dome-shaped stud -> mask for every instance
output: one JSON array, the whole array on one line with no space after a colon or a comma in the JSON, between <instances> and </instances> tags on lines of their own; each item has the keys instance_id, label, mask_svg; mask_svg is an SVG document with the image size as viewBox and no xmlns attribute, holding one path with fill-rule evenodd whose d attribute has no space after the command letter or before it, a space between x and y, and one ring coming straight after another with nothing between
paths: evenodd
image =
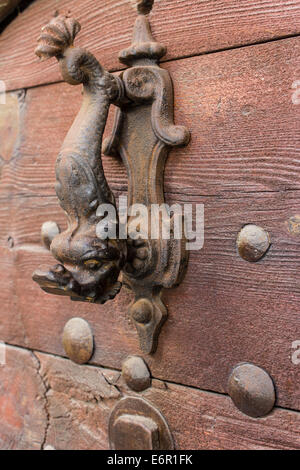
<instances>
[{"instance_id":1,"label":"dome-shaped stud","mask_svg":"<svg viewBox=\"0 0 300 470\"><path fill-rule=\"evenodd\" d=\"M144 390L149 387L150 387L151 383L150 373L148 368L146 364L142 358L137 356L128 356L122 365L122 375L128 387L135 391L139 392Z\"/></svg>"},{"instance_id":2,"label":"dome-shaped stud","mask_svg":"<svg viewBox=\"0 0 300 470\"><path fill-rule=\"evenodd\" d=\"M295 236L299 237L300 235L300 215L293 215L295 216L291 216L287 221L286 224L289 234Z\"/></svg>"},{"instance_id":3,"label":"dome-shaped stud","mask_svg":"<svg viewBox=\"0 0 300 470\"><path fill-rule=\"evenodd\" d=\"M93 336L92 331L88 322L81 318L76 317L69 320L66 324L64 328L62 338L63 346L67 356L74 362L78 364L82 364L87 363L90 359L93 353Z\"/></svg>"},{"instance_id":4,"label":"dome-shaped stud","mask_svg":"<svg viewBox=\"0 0 300 470\"><path fill-rule=\"evenodd\" d=\"M236 406L240 411L249 416L256 418L267 415L273 409L275 402L275 391L273 382L268 373L259 367L249 363L245 363L236 366L233 370L228 381L228 393Z\"/></svg>"},{"instance_id":5,"label":"dome-shaped stud","mask_svg":"<svg viewBox=\"0 0 300 470\"><path fill-rule=\"evenodd\" d=\"M152 304L151 303L148 299L142 298L141 298L134 303L129 310L129 312L135 322L142 324L146 324L150 322L152 318L153 310Z\"/></svg>"},{"instance_id":6,"label":"dome-shaped stud","mask_svg":"<svg viewBox=\"0 0 300 470\"><path fill-rule=\"evenodd\" d=\"M256 225L252 224L248 224L243 227L239 233L237 239L237 247L239 255L245 260L251 262L255 262L261 259L265 255L269 248L271 243L269 234L262 228Z\"/></svg>"}]
</instances>

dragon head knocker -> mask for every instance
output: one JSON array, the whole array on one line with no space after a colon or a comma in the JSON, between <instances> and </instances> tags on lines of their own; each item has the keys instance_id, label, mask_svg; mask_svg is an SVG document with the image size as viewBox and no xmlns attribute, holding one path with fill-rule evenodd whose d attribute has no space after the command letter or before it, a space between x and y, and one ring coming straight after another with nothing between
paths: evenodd
<instances>
[{"instance_id":1,"label":"dragon head knocker","mask_svg":"<svg viewBox=\"0 0 300 470\"><path fill-rule=\"evenodd\" d=\"M110 204L116 210L114 197L107 183L102 166L101 155L102 138L110 104L117 104L123 94L120 80L104 70L95 57L85 50L73 47L73 42L80 29L79 23L63 15L53 18L43 29L36 52L41 59L56 57L59 62L64 80L73 85L83 84L83 105L66 137L56 163L56 192L61 206L68 217L68 228L53 239L50 248L53 255L60 263L49 270L40 268L34 272L33 278L46 292L69 296L74 300L81 300L100 303L112 298L119 292L121 285L118 281L119 273L126 261L127 251L126 241L101 237L96 232L97 225L101 218L97 214L97 208L102 204ZM115 225L119 224L116 216Z\"/></svg>"},{"instance_id":2,"label":"dragon head knocker","mask_svg":"<svg viewBox=\"0 0 300 470\"><path fill-rule=\"evenodd\" d=\"M123 249L117 240L100 240L95 234L93 229L83 229L82 234L79 230L73 236L70 228L55 237L51 245L51 253L62 263L56 265L49 270L39 269L34 272L33 279L38 282L44 291L55 294L70 296L72 300L77 300L102 303L110 299L114 298L121 288L121 284L118 280L119 273L123 266L125 261L125 257Z\"/></svg>"},{"instance_id":3,"label":"dragon head knocker","mask_svg":"<svg viewBox=\"0 0 300 470\"><path fill-rule=\"evenodd\" d=\"M174 105L172 80L167 69L159 67L159 60L166 54L166 47L153 39L147 16L153 5L153 0L133 0L138 13L134 26L132 44L119 52L119 60L129 67L116 76L106 72L92 54L73 45L74 40L81 28L78 22L66 16L58 15L42 30L35 53L42 59L57 57L64 81L72 85L83 84L83 104L65 139L56 162L56 192L61 206L68 218L68 228L60 234L56 223L48 222L48 231L43 224L42 239L59 263L49 270L40 268L33 274L33 278L46 292L69 296L74 300L102 303L116 295L120 289L119 274L122 269L122 281L134 294L129 310L129 315L138 333L142 350L147 354L155 351L159 332L167 316L167 310L161 298L163 288L170 288L179 284L183 278L188 261L185 234L179 232L183 225L183 214L168 207L164 202L163 176L166 159L171 147L187 145L191 135L184 126L174 125ZM110 104L118 106L112 133L103 146L103 154L121 158L126 168L128 177L128 207L124 211L120 200L118 215L114 198L104 175L101 157L102 138Z\"/></svg>"}]
</instances>

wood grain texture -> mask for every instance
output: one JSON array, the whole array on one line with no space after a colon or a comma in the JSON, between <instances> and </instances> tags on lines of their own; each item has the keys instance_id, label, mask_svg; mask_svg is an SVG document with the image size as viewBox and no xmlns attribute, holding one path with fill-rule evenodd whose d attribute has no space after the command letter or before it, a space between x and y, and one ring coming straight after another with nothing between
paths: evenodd
<instances>
[{"instance_id":1,"label":"wood grain texture","mask_svg":"<svg viewBox=\"0 0 300 470\"><path fill-rule=\"evenodd\" d=\"M261 2L254 0L230 0L225 2L220 0L164 0L156 1L150 17L155 38L169 47L165 60L194 55L299 34L300 30L300 0L265 0ZM0 79L5 81L8 90L34 86L61 80L54 60L40 64L34 55L35 44L41 28L56 12L69 13L81 22L83 28L77 44L90 49L107 69L116 70L121 68L118 58L118 52L130 44L132 28L136 15L131 0L102 0L100 4L92 0L36 0L5 29L0 38Z\"/></svg>"},{"instance_id":2,"label":"wood grain texture","mask_svg":"<svg viewBox=\"0 0 300 470\"><path fill-rule=\"evenodd\" d=\"M291 84L299 77L299 38L173 62L166 65L175 82L176 122L186 125L192 131L192 141L188 148L173 151L168 160L165 185L167 202L205 203L205 244L203 250L192 253L186 280L180 287L164 294L170 315L161 335L158 351L149 361L154 377L225 393L227 378L232 367L242 361L250 361L265 368L273 377L276 385L279 405L300 410L299 367L291 362L292 342L299 339L299 237L288 230L288 218L300 213L299 120L299 106L293 104ZM81 90L62 84L28 90L25 102L25 110L19 136L20 144L18 152L3 164L0 190L1 288L0 295L0 338L11 343L63 355L60 336L65 322L72 316L81 316L90 322L95 333L96 349L92 362L118 368L128 354L139 351L136 332L126 313L131 296L125 289L114 301L101 306L89 306L44 294L31 280L32 271L41 263L52 264L53 258L39 246L39 232L42 222L52 219L64 225L64 217L58 207L54 192L54 163L63 139L79 106ZM257 223L270 232L272 246L267 256L257 264L248 264L237 256L235 245L237 233L245 223ZM127 190L125 171L120 160L105 157L105 168L109 181L117 194Z\"/></svg>"},{"instance_id":3,"label":"wood grain texture","mask_svg":"<svg viewBox=\"0 0 300 470\"><path fill-rule=\"evenodd\" d=\"M0 368L1 391L7 395L2 402L8 410L11 399L19 403L20 391L16 385L25 375L27 384L35 376L35 386L43 382L46 387L44 391L25 388L22 392L23 402L31 401L36 393L40 398L25 416L18 417L18 425L26 437L12 446L12 437L10 433L4 434L2 430L9 425L12 418L8 413L2 414L1 428L2 434L2 448L22 448L33 449L37 447L35 442L28 439L29 432L33 435L33 429L38 430L39 444L43 438L42 447L60 450L109 449L107 430L110 412L120 399L126 396L141 396L159 409L167 420L177 449L213 449L217 450L230 449L250 449L254 450L273 449L300 449L300 413L275 408L269 416L257 420L248 417L239 412L228 397L156 380L152 380L152 387L137 395L128 389L118 371L89 366L81 366L74 364L68 360L37 352L33 353L37 360L32 359L32 353L8 346L9 368L11 379L7 380L8 369ZM47 419L41 414L47 429L40 428L40 417L37 412L43 403L46 407Z\"/></svg>"},{"instance_id":4,"label":"wood grain texture","mask_svg":"<svg viewBox=\"0 0 300 470\"><path fill-rule=\"evenodd\" d=\"M279 406L300 409L300 367L291 361L292 343L300 338L299 304L300 298L299 271L300 264L299 237L289 231L287 221L292 214L300 214L299 191L288 191L284 193L233 194L225 198L201 198L176 195L176 202L205 203L205 243L202 250L191 252L187 275L181 287L164 292L164 299L169 311L169 318L162 331L157 352L147 360L155 377L219 392L226 392L227 380L231 370L236 364L246 361L252 362L266 369L275 381ZM62 222L55 198L14 198L8 214L3 204L0 214L1 248L0 338L10 343L63 355L61 336L65 324L71 317L78 316L85 318L93 329L96 348L91 362L119 369L127 354L140 354L136 331L126 313L132 297L125 287L115 300L102 306L88 305L44 293L31 280L32 271L41 264L50 266L56 263L51 255L39 245L39 232L42 221L53 219ZM235 242L238 232L245 223L257 223L269 232L272 246L265 258L256 264L244 262L236 252ZM5 232L6 220L12 221ZM167 196L169 201L175 202L174 196Z\"/></svg>"},{"instance_id":5,"label":"wood grain texture","mask_svg":"<svg viewBox=\"0 0 300 470\"><path fill-rule=\"evenodd\" d=\"M168 160L165 175L165 190L169 193L182 193L196 196L209 195L223 196L232 191L286 191L300 188L300 168L299 149L300 145L299 122L300 105L293 104L294 90L291 85L300 77L300 38L287 40L173 62L165 65L172 75L175 89L175 122L185 125L191 131L192 139L187 148L173 150ZM62 142L80 106L81 94L80 87L71 87L65 83L27 90L25 122L22 129L21 144L18 156L3 166L0 190L0 197L5 197L9 194L45 196L54 194L54 164ZM127 182L125 170L119 159L104 157L104 166L109 181L116 190L126 190ZM106 135L111 128L112 122L110 118Z\"/></svg>"},{"instance_id":6,"label":"wood grain texture","mask_svg":"<svg viewBox=\"0 0 300 470\"><path fill-rule=\"evenodd\" d=\"M0 438L0 446L1 450L38 450L42 447L45 437L47 425L46 397L45 399L46 387L39 373L39 363L36 357L29 351L24 350L7 346L1 345L1 359L4 360L0 367L0 411L1 415ZM5 351L3 356L4 347Z\"/></svg>"},{"instance_id":7,"label":"wood grain texture","mask_svg":"<svg viewBox=\"0 0 300 470\"><path fill-rule=\"evenodd\" d=\"M167 203L201 203L205 204L205 242L203 250L192 252L186 278L180 287L163 293L170 317L162 330L157 353L145 357L154 377L152 387L141 394L166 415L178 449L300 449L299 419L300 401L300 365L292 362L293 342L300 339L300 271L299 233L288 223L291 218L300 214L299 110L293 86L300 77L300 38L289 39L165 63L173 78L175 90L175 121L191 129L192 140L188 148L172 151L167 163L165 185ZM140 354L136 331L126 312L132 295L125 287L115 300L102 306L86 305L43 293L31 280L32 271L41 264L54 265L53 257L40 245L39 234L41 223L54 219L64 228L65 220L54 193L54 163L64 137L80 105L81 89L59 83L8 96L9 107L0 107L0 340L42 352L32 352L11 346L6 347L6 366L0 365L0 447L10 449L36 449L49 445L59 449L108 449L107 426L110 410L122 396L131 394L117 371L128 354ZM150 16L155 37L168 46L168 60L299 34L300 1L251 0L229 1L166 0L157 3ZM0 38L0 79L4 79L9 90L60 81L55 60L41 64L34 59L33 51L40 28L56 10L69 12L81 21L83 28L78 44L85 45L111 70L118 70L117 52L129 44L135 13L129 0L94 2L90 0L37 0L6 28ZM227 378L235 365L246 360L266 369L276 385L277 405L291 410L276 409L266 418L255 420L242 415L227 396L211 392L227 393ZM75 315L89 321L94 333L95 351L89 366L79 366L48 353L64 356L61 339L64 324ZM269 232L272 244L266 256L255 265L243 261L236 252L235 239L245 223L257 223ZM105 157L104 164L108 179L117 195L126 193L128 180L120 160ZM111 131L112 113L105 133ZM116 370L102 369L94 365L110 367Z\"/></svg>"}]
</instances>

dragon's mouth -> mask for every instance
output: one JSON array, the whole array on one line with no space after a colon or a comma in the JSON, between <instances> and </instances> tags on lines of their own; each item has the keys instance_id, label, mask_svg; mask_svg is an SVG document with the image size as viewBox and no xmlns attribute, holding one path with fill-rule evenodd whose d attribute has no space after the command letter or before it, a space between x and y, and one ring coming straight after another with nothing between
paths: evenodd
<instances>
[{"instance_id":1,"label":"dragon's mouth","mask_svg":"<svg viewBox=\"0 0 300 470\"><path fill-rule=\"evenodd\" d=\"M102 281L96 284L95 282L88 285L81 285L73 276L71 272L66 269L63 265L59 264L49 269L42 267L38 269L34 272L32 277L34 281L38 283L41 288L47 293L58 295L69 296L71 300L88 302L93 303L103 303L110 299L113 299L121 289L121 283L114 280L114 278L109 276L110 272L107 272L105 278L104 275Z\"/></svg>"}]
</instances>

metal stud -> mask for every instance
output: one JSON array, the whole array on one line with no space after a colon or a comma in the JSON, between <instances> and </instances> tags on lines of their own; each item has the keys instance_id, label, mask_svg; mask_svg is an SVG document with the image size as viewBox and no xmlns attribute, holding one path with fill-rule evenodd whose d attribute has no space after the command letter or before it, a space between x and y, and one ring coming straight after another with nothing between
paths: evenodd
<instances>
[{"instance_id":1,"label":"metal stud","mask_svg":"<svg viewBox=\"0 0 300 470\"><path fill-rule=\"evenodd\" d=\"M109 434L110 446L112 450L173 450L174 446L172 438L167 422L161 413L151 404L142 398L132 397L127 397L122 399L117 403L110 416L109 423Z\"/></svg>"},{"instance_id":2,"label":"metal stud","mask_svg":"<svg viewBox=\"0 0 300 470\"><path fill-rule=\"evenodd\" d=\"M249 363L245 363L236 366L233 370L228 381L228 393L236 406L240 411L249 416L256 418L267 415L273 408L275 403L275 391L273 382L268 373L259 367Z\"/></svg>"},{"instance_id":3,"label":"metal stud","mask_svg":"<svg viewBox=\"0 0 300 470\"><path fill-rule=\"evenodd\" d=\"M69 320L64 327L62 340L65 351L67 356L74 362L78 364L82 364L87 363L90 359L93 353L93 335L89 324L84 319L75 317Z\"/></svg>"},{"instance_id":4,"label":"metal stud","mask_svg":"<svg viewBox=\"0 0 300 470\"><path fill-rule=\"evenodd\" d=\"M239 254L244 260L251 262L255 262L261 259L265 254L268 250L271 244L269 234L262 228L256 225L252 224L248 224L243 227L239 233L237 239L237 246Z\"/></svg>"},{"instance_id":5,"label":"metal stud","mask_svg":"<svg viewBox=\"0 0 300 470\"><path fill-rule=\"evenodd\" d=\"M299 238L300 232L300 215L295 215L291 217L290 217L288 221L286 223L289 233L294 236L298 236Z\"/></svg>"},{"instance_id":6,"label":"metal stud","mask_svg":"<svg viewBox=\"0 0 300 470\"><path fill-rule=\"evenodd\" d=\"M122 375L128 387L135 391L140 392L151 386L151 380L149 370L146 364L142 358L137 356L130 356L123 362L122 369Z\"/></svg>"},{"instance_id":7,"label":"metal stud","mask_svg":"<svg viewBox=\"0 0 300 470\"><path fill-rule=\"evenodd\" d=\"M138 323L142 324L146 324L150 322L152 318L152 316L153 308L151 303L148 299L144 298L141 298L134 303L130 309L130 313L133 319Z\"/></svg>"}]
</instances>

